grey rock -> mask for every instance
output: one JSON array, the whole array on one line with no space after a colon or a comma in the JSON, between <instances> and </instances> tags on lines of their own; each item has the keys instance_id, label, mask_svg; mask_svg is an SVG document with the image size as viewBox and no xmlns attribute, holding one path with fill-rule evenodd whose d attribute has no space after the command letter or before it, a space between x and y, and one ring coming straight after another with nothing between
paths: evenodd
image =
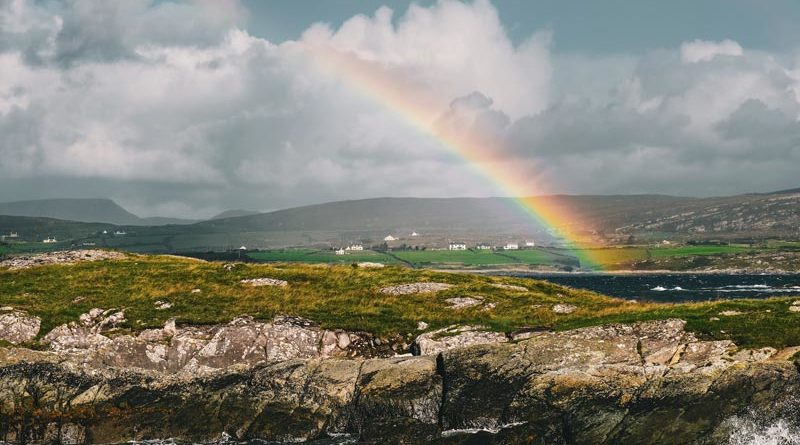
<instances>
[{"instance_id":1,"label":"grey rock","mask_svg":"<svg viewBox=\"0 0 800 445\"><path fill-rule=\"evenodd\" d=\"M508 342L508 338L504 334L490 331L485 326L451 326L445 328L419 335L416 339L413 346L416 355L426 355L437 354L447 350L474 345L498 343Z\"/></svg>"},{"instance_id":2,"label":"grey rock","mask_svg":"<svg viewBox=\"0 0 800 445\"><path fill-rule=\"evenodd\" d=\"M522 286L514 285L499 283L492 283L491 286L502 289L520 292L527 292L528 290L527 288Z\"/></svg>"},{"instance_id":3,"label":"grey rock","mask_svg":"<svg viewBox=\"0 0 800 445\"><path fill-rule=\"evenodd\" d=\"M576 311L579 308L575 305L559 303L561 304L556 304L552 306L552 311L557 314L569 314Z\"/></svg>"},{"instance_id":4,"label":"grey rock","mask_svg":"<svg viewBox=\"0 0 800 445\"><path fill-rule=\"evenodd\" d=\"M471 345L428 356L362 359L310 358L236 365L208 371L200 361L195 371L179 373L141 369L89 360L79 354L0 348L0 441L37 445L49 443L118 443L168 437L187 442L214 442L225 432L235 441L259 440L290 442L316 439L331 435L350 434L360 443L449 444L601 444L728 443L736 432L731 421L754 411L769 416L781 415L781 406L797 407L793 398L800 390L800 373L793 362L775 359L774 349L739 350L730 342L702 342L683 331L684 321L669 320L628 325L611 325L560 332L542 332L521 342ZM223 327L171 327L174 336L197 339L213 353L248 354L241 347L259 331L259 322L242 317ZM222 331L242 339L242 344L231 348L214 342ZM311 330L314 325L292 318L276 321ZM330 344L339 333L321 334ZM156 357L169 357L169 352L152 351ZM139 340L125 335L127 343Z\"/></svg>"},{"instance_id":5,"label":"grey rock","mask_svg":"<svg viewBox=\"0 0 800 445\"><path fill-rule=\"evenodd\" d=\"M252 279L247 279L241 280L241 283L256 287L267 286L288 286L288 281L271 278L254 278Z\"/></svg>"},{"instance_id":6,"label":"grey rock","mask_svg":"<svg viewBox=\"0 0 800 445\"><path fill-rule=\"evenodd\" d=\"M110 260L117 260L125 258L125 254L119 252L91 249L85 250L59 251L33 255L15 256L9 259L0 262L0 267L5 267L11 270L20 270L38 266L58 264L62 265L93 261Z\"/></svg>"},{"instance_id":7,"label":"grey rock","mask_svg":"<svg viewBox=\"0 0 800 445\"><path fill-rule=\"evenodd\" d=\"M407 295L411 294L436 292L448 289L452 287L452 285L444 283L428 282L420 282L418 283L411 283L385 287L380 289L380 293L388 295L393 295L397 296L402 295Z\"/></svg>"},{"instance_id":8,"label":"grey rock","mask_svg":"<svg viewBox=\"0 0 800 445\"><path fill-rule=\"evenodd\" d=\"M483 297L455 297L453 298L449 298L445 300L449 305L450 309L462 309L471 307L479 305L483 303L484 299Z\"/></svg>"},{"instance_id":9,"label":"grey rock","mask_svg":"<svg viewBox=\"0 0 800 445\"><path fill-rule=\"evenodd\" d=\"M12 312L0 313L0 340L6 341L13 344L18 344L34 340L38 334L42 323L38 317L28 315L26 312L18 311L13 311L12 307Z\"/></svg>"}]
</instances>

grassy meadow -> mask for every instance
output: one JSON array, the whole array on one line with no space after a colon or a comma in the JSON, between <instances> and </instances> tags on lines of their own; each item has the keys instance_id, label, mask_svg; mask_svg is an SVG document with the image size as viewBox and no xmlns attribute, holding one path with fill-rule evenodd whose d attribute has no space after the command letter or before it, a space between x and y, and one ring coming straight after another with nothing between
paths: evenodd
<instances>
[{"instance_id":1,"label":"grassy meadow","mask_svg":"<svg viewBox=\"0 0 800 445\"><path fill-rule=\"evenodd\" d=\"M675 318L687 320L687 328L705 339L731 339L743 347L800 345L800 314L790 312L791 298L676 304L636 303L536 280L448 273L391 266L380 269L362 269L346 265L283 263L257 264L237 264L230 272L219 263L164 256L131 255L124 260L37 267L18 271L0 270L0 305L22 309L43 318L41 336L57 325L71 321L94 307L124 309L127 317L122 332L161 326L168 319L174 317L183 324L224 323L243 313L267 321L277 314L296 315L314 320L324 327L368 331L380 335L417 336L417 322L424 321L433 329L454 324L483 324L493 330L507 332L529 328L558 330L615 322ZM395 296L379 293L381 287L412 282L445 282L455 286L442 292ZM497 306L490 310L477 307L454 310L444 300L458 296L480 296ZM285 287L252 287L239 282L245 278L275 277L289 282ZM550 308L557 303L575 304L579 309L568 315L555 315ZM492 286L499 283L524 286L528 291L515 291ZM156 309L156 301L168 301L173 306L165 310ZM739 311L741 315L723 316L721 311Z\"/></svg>"}]
</instances>

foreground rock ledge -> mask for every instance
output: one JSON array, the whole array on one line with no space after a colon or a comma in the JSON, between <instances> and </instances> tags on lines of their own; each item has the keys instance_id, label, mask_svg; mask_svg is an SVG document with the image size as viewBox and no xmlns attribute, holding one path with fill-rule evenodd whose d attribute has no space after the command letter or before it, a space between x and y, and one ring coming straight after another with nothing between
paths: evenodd
<instances>
[{"instance_id":1,"label":"foreground rock ledge","mask_svg":"<svg viewBox=\"0 0 800 445\"><path fill-rule=\"evenodd\" d=\"M239 364L195 374L150 370L131 370L116 362L112 367L65 353L0 348L0 440L12 443L111 443L158 438L172 438L197 442L217 440L224 432L240 440L255 438L290 442L348 433L363 443L516 444L725 443L732 432L731 418L752 410L780 415L781 400L798 396L800 377L794 363L774 358L774 349L738 350L731 342L702 342L684 332L682 320L669 320L628 325L613 325L556 333L537 333L524 341L470 346L419 357L334 359L314 358ZM487 430L470 435L451 431Z\"/></svg>"}]
</instances>

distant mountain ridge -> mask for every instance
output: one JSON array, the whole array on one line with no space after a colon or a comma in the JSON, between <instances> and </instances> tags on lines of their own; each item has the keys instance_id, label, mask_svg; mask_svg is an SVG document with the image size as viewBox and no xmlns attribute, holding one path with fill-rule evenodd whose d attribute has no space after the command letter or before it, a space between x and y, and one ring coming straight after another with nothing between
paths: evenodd
<instances>
[{"instance_id":1,"label":"distant mountain ridge","mask_svg":"<svg viewBox=\"0 0 800 445\"><path fill-rule=\"evenodd\" d=\"M256 215L262 213L258 211L238 209L232 209L230 210L226 210L208 219L211 220L215 220L247 216Z\"/></svg>"},{"instance_id":2,"label":"distant mountain ridge","mask_svg":"<svg viewBox=\"0 0 800 445\"><path fill-rule=\"evenodd\" d=\"M171 224L190 224L196 222L196 220L156 217L142 218L126 210L111 199L100 198L96 199L68 199L50 199L34 200L0 203L0 215L40 218L49 218L61 220L91 223L105 223L119 225L149 226Z\"/></svg>"},{"instance_id":3,"label":"distant mountain ridge","mask_svg":"<svg viewBox=\"0 0 800 445\"><path fill-rule=\"evenodd\" d=\"M108 200L56 200L56 206L47 205L53 201L0 204L0 215L5 211L39 216L0 216L0 233L19 232L20 239L37 241L49 236L144 252L217 251L245 246L249 249L309 246L340 246L352 241L377 246L389 235L411 245L438 245L454 240L473 243L484 242L500 245L510 240L533 239L545 245L555 240L553 228L541 222L511 198L375 198L325 203L250 215L235 216L239 211L225 212L217 219L182 225L163 225L146 218L139 218ZM562 195L529 198L533 205L554 208L564 216L558 221L576 233L609 244L636 242L723 240L762 240L767 239L800 240L800 189L779 192L703 198L656 195ZM106 222L127 226L119 236L115 236L117 229ZM90 220L97 221L91 224L76 222Z\"/></svg>"}]
</instances>

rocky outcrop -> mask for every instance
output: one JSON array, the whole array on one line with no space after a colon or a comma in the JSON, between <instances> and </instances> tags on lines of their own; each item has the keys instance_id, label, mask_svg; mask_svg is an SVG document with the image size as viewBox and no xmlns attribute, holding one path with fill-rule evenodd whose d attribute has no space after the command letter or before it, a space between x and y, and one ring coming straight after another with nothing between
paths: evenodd
<instances>
[{"instance_id":1,"label":"rocky outcrop","mask_svg":"<svg viewBox=\"0 0 800 445\"><path fill-rule=\"evenodd\" d=\"M420 282L418 283L411 283L385 287L380 289L380 293L388 295L393 295L397 296L402 295L406 295L420 293L424 293L437 292L451 288L453 286L445 283L427 282Z\"/></svg>"},{"instance_id":2,"label":"rocky outcrop","mask_svg":"<svg viewBox=\"0 0 800 445\"><path fill-rule=\"evenodd\" d=\"M431 332L424 333L417 337L412 347L412 351L418 355L424 355L437 354L447 350L474 345L508 342L508 338L505 334L491 331L485 326L451 326Z\"/></svg>"},{"instance_id":3,"label":"rocky outcrop","mask_svg":"<svg viewBox=\"0 0 800 445\"><path fill-rule=\"evenodd\" d=\"M560 303L552 306L553 313L558 314L569 314L576 311L578 307L574 305Z\"/></svg>"},{"instance_id":4,"label":"rocky outcrop","mask_svg":"<svg viewBox=\"0 0 800 445\"><path fill-rule=\"evenodd\" d=\"M254 287L271 286L287 286L288 282L284 280L277 279L271 278L256 278L252 279L247 279L241 280L241 283L249 285Z\"/></svg>"},{"instance_id":5,"label":"rocky outcrop","mask_svg":"<svg viewBox=\"0 0 800 445\"><path fill-rule=\"evenodd\" d=\"M613 325L560 332L539 332L525 341L475 345L417 357L326 359L318 357L242 364L214 371L177 373L129 368L85 360L68 354L0 348L0 441L15 443L111 443L158 438L201 442L217 440L225 432L237 440L259 439L290 442L348 434L360 443L451 444L605 444L726 443L733 433L730 420L751 412L780 414L781 400L800 395L800 377L795 363L777 358L774 349L739 350L731 342L703 342L684 332L682 320L671 320L627 325ZM252 329L251 322L237 321L227 329Z\"/></svg>"},{"instance_id":6,"label":"rocky outcrop","mask_svg":"<svg viewBox=\"0 0 800 445\"><path fill-rule=\"evenodd\" d=\"M491 286L497 288L514 291L521 292L527 292L528 290L527 288L522 286L514 285L499 283L492 283Z\"/></svg>"},{"instance_id":7,"label":"rocky outcrop","mask_svg":"<svg viewBox=\"0 0 800 445\"><path fill-rule=\"evenodd\" d=\"M90 366L103 365L157 371L200 373L237 365L251 366L260 363L297 359L393 356L404 347L401 342L383 342L366 333L323 330L311 321L295 317L279 316L267 324L245 316L236 318L227 325L177 327L174 320L168 321L163 328L145 330L136 335L122 335L115 332L115 327L124 320L124 312L96 308L81 316L79 321L59 326L43 337L42 342L53 352L70 356Z\"/></svg>"},{"instance_id":8,"label":"rocky outcrop","mask_svg":"<svg viewBox=\"0 0 800 445\"><path fill-rule=\"evenodd\" d=\"M3 308L11 311L4 311L0 310L0 340L15 344L29 342L35 339L40 330L41 322L39 317L31 316L22 311L17 311L12 308Z\"/></svg>"},{"instance_id":9,"label":"rocky outcrop","mask_svg":"<svg viewBox=\"0 0 800 445\"><path fill-rule=\"evenodd\" d=\"M0 267L4 267L10 270L18 270L25 269L37 266L59 264L74 264L80 262L125 259L125 253L111 251L90 249L91 250L59 251L33 255L15 256L9 259L0 262Z\"/></svg>"},{"instance_id":10,"label":"rocky outcrop","mask_svg":"<svg viewBox=\"0 0 800 445\"><path fill-rule=\"evenodd\" d=\"M450 309L462 309L476 306L482 304L485 298L478 296L473 297L458 297L450 298L445 300L449 305Z\"/></svg>"},{"instance_id":11,"label":"rocky outcrop","mask_svg":"<svg viewBox=\"0 0 800 445\"><path fill-rule=\"evenodd\" d=\"M386 266L382 263L374 262L359 262L358 264L357 262L357 267L365 269L380 269L385 267Z\"/></svg>"}]
</instances>

